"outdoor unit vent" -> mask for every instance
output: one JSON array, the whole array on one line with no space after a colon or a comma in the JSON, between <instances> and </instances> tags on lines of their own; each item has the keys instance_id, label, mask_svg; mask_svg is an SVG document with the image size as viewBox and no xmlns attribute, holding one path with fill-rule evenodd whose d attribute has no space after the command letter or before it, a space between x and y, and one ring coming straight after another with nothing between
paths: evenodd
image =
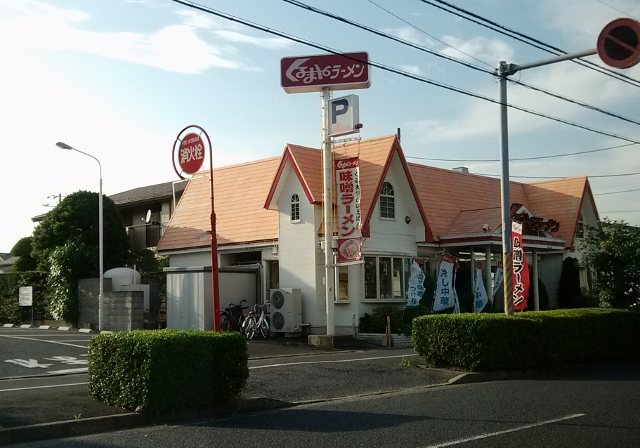
<instances>
[{"instance_id":1,"label":"outdoor unit vent","mask_svg":"<svg viewBox=\"0 0 640 448\"><path fill-rule=\"evenodd\" d=\"M301 289L282 288L270 290L271 312L270 314L271 332L288 333L300 331L300 326L302 322L301 305Z\"/></svg>"}]
</instances>

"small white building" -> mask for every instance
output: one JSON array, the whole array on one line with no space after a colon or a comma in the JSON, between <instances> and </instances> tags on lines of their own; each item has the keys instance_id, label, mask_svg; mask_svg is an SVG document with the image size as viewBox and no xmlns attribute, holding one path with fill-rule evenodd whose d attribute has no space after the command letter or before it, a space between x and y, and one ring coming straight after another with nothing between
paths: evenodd
<instances>
[{"instance_id":1,"label":"small white building","mask_svg":"<svg viewBox=\"0 0 640 448\"><path fill-rule=\"evenodd\" d=\"M383 304L394 304L401 308L406 304L410 264L413 258L421 258L428 273L433 273L443 253L457 256L461 266L459 275L467 278L459 283L472 291L472 267L482 261L486 288L491 293L492 274L502 256L501 235L500 180L468 173L465 169L447 170L407 162L397 136L393 135L334 147L334 156L358 156L360 163L362 254L363 263L335 268L335 334L355 334L362 315ZM214 194L219 264L220 269L248 264L258 266L260 286L257 301L264 300L272 289L299 290L301 301L301 321L310 334L326 334L323 198L321 152L317 149L288 144L282 156L214 170ZM598 216L587 177L579 177L545 182L528 183L510 182L512 219L523 222L524 244L531 266L535 267L549 294L551 309L557 305L556 293L563 259L574 254L574 245L584 225L598 226ZM205 172L190 181L158 246L158 253L169 256L171 268L211 267L210 238L197 238L209 230L211 205L209 173ZM190 300L177 295L173 300ZM463 299L465 287L459 294Z\"/></svg>"}]
</instances>

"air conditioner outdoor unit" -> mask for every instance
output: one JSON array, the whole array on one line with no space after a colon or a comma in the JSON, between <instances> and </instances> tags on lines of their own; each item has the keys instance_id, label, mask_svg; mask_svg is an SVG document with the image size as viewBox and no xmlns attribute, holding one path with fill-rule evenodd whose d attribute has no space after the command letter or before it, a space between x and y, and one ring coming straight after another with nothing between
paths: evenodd
<instances>
[{"instance_id":1,"label":"air conditioner outdoor unit","mask_svg":"<svg viewBox=\"0 0 640 448\"><path fill-rule=\"evenodd\" d=\"M270 289L269 295L271 304L270 309L270 331L276 333L290 333L300 331L300 326L302 322L301 303L301 290L293 288Z\"/></svg>"}]
</instances>

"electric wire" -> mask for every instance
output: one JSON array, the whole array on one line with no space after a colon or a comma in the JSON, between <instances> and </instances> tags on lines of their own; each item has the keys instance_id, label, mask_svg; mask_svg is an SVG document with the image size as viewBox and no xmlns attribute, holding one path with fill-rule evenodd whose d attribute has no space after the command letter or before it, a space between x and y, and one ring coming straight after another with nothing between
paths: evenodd
<instances>
[{"instance_id":1,"label":"electric wire","mask_svg":"<svg viewBox=\"0 0 640 448\"><path fill-rule=\"evenodd\" d=\"M569 54L565 51L522 33L510 29L504 26L483 17L479 15L441 0L419 0L424 3L479 25L536 48L555 55ZM586 60L580 59L574 59L571 61L587 68L594 70L618 80L632 85L636 87L640 87L640 81L625 75L606 68ZM453 9L454 11L450 10L436 3L439 3ZM469 17L465 16L466 13Z\"/></svg>"},{"instance_id":2,"label":"electric wire","mask_svg":"<svg viewBox=\"0 0 640 448\"><path fill-rule=\"evenodd\" d=\"M574 177L576 176L522 176L514 175L510 174L510 178L538 179L564 179ZM606 175L583 175L586 177L591 178L603 178L620 177L640 175L640 171L635 173L610 174ZM477 173L473 173L480 176L495 177L500 177L500 174L493 174ZM577 177L584 177L578 175Z\"/></svg>"},{"instance_id":3,"label":"electric wire","mask_svg":"<svg viewBox=\"0 0 640 448\"><path fill-rule=\"evenodd\" d=\"M569 153L544 156L539 156L520 158L509 158L510 162L517 161L523 161L547 159L554 158L571 156L588 154L616 149L635 145L635 143L628 143L626 144L603 148L575 152ZM450 162L499 162L501 159L456 159L434 158L414 156L406 156L407 159L413 159L437 161Z\"/></svg>"},{"instance_id":4,"label":"electric wire","mask_svg":"<svg viewBox=\"0 0 640 448\"><path fill-rule=\"evenodd\" d=\"M617 194L632 192L635 192L640 191L640 189L631 189L629 190L625 190L619 191L609 192L594 194L594 196L599 196Z\"/></svg>"},{"instance_id":5,"label":"electric wire","mask_svg":"<svg viewBox=\"0 0 640 448\"><path fill-rule=\"evenodd\" d=\"M327 52L338 55L344 55L342 52L323 45L288 34L211 8L190 1L180 0L172 0L173 2L217 16L233 22L242 24L249 27L265 32ZM501 105L500 101L483 95L437 81L413 74L369 60L368 64L373 67L411 79L458 93L471 97L484 100L491 103ZM507 107L536 116L549 119L554 121L602 135L618 139L632 143L640 144L640 141L583 125L567 120L552 116L526 108L509 103L505 103ZM352 57L344 56L354 61L362 63L365 62Z\"/></svg>"},{"instance_id":6,"label":"electric wire","mask_svg":"<svg viewBox=\"0 0 640 448\"><path fill-rule=\"evenodd\" d=\"M490 64L482 60L477 58L472 55L461 50L434 36L430 34L406 20L380 5L372 0L366 0L370 3L409 26L418 31L426 35L432 39L448 47L453 49L458 52L471 58L493 69L494 67Z\"/></svg>"},{"instance_id":7,"label":"electric wire","mask_svg":"<svg viewBox=\"0 0 640 448\"><path fill-rule=\"evenodd\" d=\"M495 77L495 70L488 70L447 55L441 53L398 37L356 22L335 14L317 8L306 4L297 0L281 0L284 2L320 15L322 15L368 32L397 42L410 47L464 66L490 75ZM514 83L530 89L584 108L640 126L640 122L602 109L539 87L534 86L527 83L509 78L510 81Z\"/></svg>"}]
</instances>

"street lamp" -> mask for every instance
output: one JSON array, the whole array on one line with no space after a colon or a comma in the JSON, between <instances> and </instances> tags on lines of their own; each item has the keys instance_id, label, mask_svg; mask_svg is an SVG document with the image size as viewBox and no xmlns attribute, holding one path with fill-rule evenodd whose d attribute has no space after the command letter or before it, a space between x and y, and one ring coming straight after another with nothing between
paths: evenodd
<instances>
[{"instance_id":1,"label":"street lamp","mask_svg":"<svg viewBox=\"0 0 640 448\"><path fill-rule=\"evenodd\" d=\"M103 331L103 303L104 299L103 282L103 212L102 183L102 173L100 161L92 155L77 149L63 142L57 142L56 146L63 149L75 151L92 158L99 164L99 174L100 178L99 182L99 280L98 315L98 330Z\"/></svg>"}]
</instances>

